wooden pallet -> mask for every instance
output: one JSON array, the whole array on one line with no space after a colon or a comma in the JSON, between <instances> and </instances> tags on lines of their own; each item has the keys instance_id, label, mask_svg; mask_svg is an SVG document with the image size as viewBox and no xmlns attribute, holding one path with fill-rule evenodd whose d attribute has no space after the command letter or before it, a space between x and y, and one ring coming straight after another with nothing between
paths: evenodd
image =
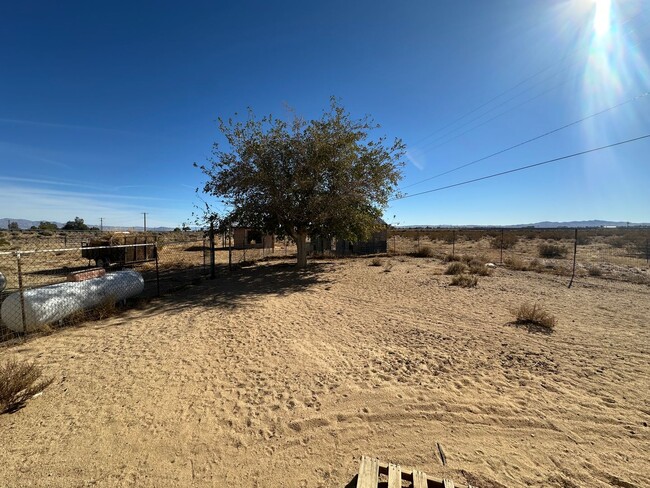
<instances>
[{"instance_id":1,"label":"wooden pallet","mask_svg":"<svg viewBox=\"0 0 650 488\"><path fill-rule=\"evenodd\" d=\"M452 480L447 479L439 480L432 479L422 472L417 470L404 470L398 465L390 463L384 463L375 458L362 456L360 464L356 487L359 488L378 488L380 482L379 477L380 473L388 477L388 488L402 488L402 482L405 481L411 484L412 488L454 488L454 484Z\"/></svg>"}]
</instances>

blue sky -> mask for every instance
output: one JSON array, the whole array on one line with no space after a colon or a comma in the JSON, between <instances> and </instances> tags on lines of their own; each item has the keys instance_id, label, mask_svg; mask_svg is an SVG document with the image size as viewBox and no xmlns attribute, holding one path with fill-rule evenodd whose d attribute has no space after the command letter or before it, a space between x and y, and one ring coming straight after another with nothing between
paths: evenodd
<instances>
[{"instance_id":1,"label":"blue sky","mask_svg":"<svg viewBox=\"0 0 650 488\"><path fill-rule=\"evenodd\" d=\"M149 226L177 226L190 218L203 177L191 164L204 162L214 141L221 139L214 119L252 108L258 113L288 117L287 104L306 118L317 117L334 94L354 116L372 115L388 137L402 137L409 150L402 185L408 186L650 91L650 7L641 0L501 0L384 2L375 0L348 2L1 2L0 7L0 217L66 221L78 215L94 225L103 216L105 225L138 226L147 211ZM650 138L646 140L482 182L393 202L386 212L386 221L402 224L508 224L550 220L604 219L650 222ZM403 189L407 193L419 192L650 133L650 96L646 96L535 142L446 175Z\"/></svg>"}]
</instances>

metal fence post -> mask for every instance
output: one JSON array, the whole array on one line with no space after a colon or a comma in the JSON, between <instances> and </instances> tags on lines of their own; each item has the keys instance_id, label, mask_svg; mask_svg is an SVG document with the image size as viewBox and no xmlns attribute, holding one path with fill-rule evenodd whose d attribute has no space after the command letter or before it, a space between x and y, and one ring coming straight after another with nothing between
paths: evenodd
<instances>
[{"instance_id":1,"label":"metal fence post","mask_svg":"<svg viewBox=\"0 0 650 488\"><path fill-rule=\"evenodd\" d=\"M228 260L229 258L228 264L228 269L230 274L232 271L232 228L229 229L228 238ZM286 246L285 248L285 253L286 251Z\"/></svg>"},{"instance_id":2,"label":"metal fence post","mask_svg":"<svg viewBox=\"0 0 650 488\"><path fill-rule=\"evenodd\" d=\"M17 261L18 281L20 298L21 310L21 317L22 321L23 333L26 333L26 319L24 297L24 290L22 273L21 258L21 252L16 252Z\"/></svg>"},{"instance_id":3,"label":"metal fence post","mask_svg":"<svg viewBox=\"0 0 650 488\"><path fill-rule=\"evenodd\" d=\"M456 255L455 254L455 244L456 236L456 232L455 228L452 232L452 256Z\"/></svg>"},{"instance_id":4,"label":"metal fence post","mask_svg":"<svg viewBox=\"0 0 650 488\"><path fill-rule=\"evenodd\" d=\"M500 264L503 264L503 257L504 239L504 229L501 229L501 233L500 252Z\"/></svg>"},{"instance_id":5,"label":"metal fence post","mask_svg":"<svg viewBox=\"0 0 650 488\"><path fill-rule=\"evenodd\" d=\"M210 278L213 279L216 277L215 260L215 252L214 229L214 223L211 219L210 224L209 238L210 250Z\"/></svg>"},{"instance_id":6,"label":"metal fence post","mask_svg":"<svg viewBox=\"0 0 650 488\"><path fill-rule=\"evenodd\" d=\"M646 259L647 265L650 264L650 239L647 238L646 241Z\"/></svg>"},{"instance_id":7,"label":"metal fence post","mask_svg":"<svg viewBox=\"0 0 650 488\"><path fill-rule=\"evenodd\" d=\"M154 242L155 263L156 269L156 275L157 293L158 298L160 295L160 281L159 268L159 264L158 247L157 242Z\"/></svg>"},{"instance_id":8,"label":"metal fence post","mask_svg":"<svg viewBox=\"0 0 650 488\"><path fill-rule=\"evenodd\" d=\"M578 230L576 227L575 231L574 242L574 250L573 261L572 274L571 279L569 283L568 288L571 288L572 284L574 280L576 267L577 244L578 240Z\"/></svg>"}]
</instances>

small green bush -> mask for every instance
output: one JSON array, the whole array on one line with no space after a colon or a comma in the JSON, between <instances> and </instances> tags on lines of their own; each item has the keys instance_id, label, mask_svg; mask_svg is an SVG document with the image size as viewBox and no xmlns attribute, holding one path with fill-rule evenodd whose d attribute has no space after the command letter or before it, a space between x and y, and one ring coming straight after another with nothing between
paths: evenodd
<instances>
[{"instance_id":1,"label":"small green bush","mask_svg":"<svg viewBox=\"0 0 650 488\"><path fill-rule=\"evenodd\" d=\"M446 276L447 275L458 275L462 274L467 270L467 266L463 263L459 262L451 262L453 263L449 264L445 271Z\"/></svg>"},{"instance_id":2,"label":"small green bush","mask_svg":"<svg viewBox=\"0 0 650 488\"><path fill-rule=\"evenodd\" d=\"M476 276L472 276L463 274L460 274L453 277L450 284L453 286L459 286L465 288L471 288L476 287L478 283L478 279Z\"/></svg>"},{"instance_id":3,"label":"small green bush","mask_svg":"<svg viewBox=\"0 0 650 488\"><path fill-rule=\"evenodd\" d=\"M568 251L566 247L561 245L549 243L544 243L539 245L539 257L544 258L562 258L566 257Z\"/></svg>"}]
</instances>

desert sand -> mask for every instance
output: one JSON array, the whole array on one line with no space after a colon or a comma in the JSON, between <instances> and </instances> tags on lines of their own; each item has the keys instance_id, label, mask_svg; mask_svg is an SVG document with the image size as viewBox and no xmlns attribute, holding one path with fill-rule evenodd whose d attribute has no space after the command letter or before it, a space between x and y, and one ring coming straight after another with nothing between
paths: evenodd
<instances>
[{"instance_id":1,"label":"desert sand","mask_svg":"<svg viewBox=\"0 0 650 488\"><path fill-rule=\"evenodd\" d=\"M0 487L139 486L343 487L353 479L362 454L420 469L437 478L450 477L459 485L559 487L593 486L650 487L650 364L650 286L583 276L568 290L566 277L498 269L473 289L452 287L439 259L383 258L386 266L369 266L370 259L316 261L307 272L299 272L287 263L271 262L239 270L232 276L195 285L109 319L62 330L0 350L0 360L10 357L36 361L55 382L17 413L0 415ZM525 301L538 302L559 319L555 331L550 334L512 324L511 310ZM444 447L447 464L442 466L436 443Z\"/></svg>"}]
</instances>

